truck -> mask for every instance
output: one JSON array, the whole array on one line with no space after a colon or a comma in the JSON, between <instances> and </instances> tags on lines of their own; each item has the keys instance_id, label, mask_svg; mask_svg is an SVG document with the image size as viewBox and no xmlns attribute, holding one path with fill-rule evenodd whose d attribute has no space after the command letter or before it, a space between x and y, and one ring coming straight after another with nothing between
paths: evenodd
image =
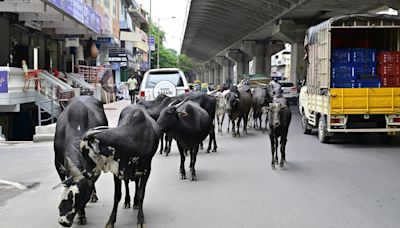
<instances>
[{"instance_id":1,"label":"truck","mask_svg":"<svg viewBox=\"0 0 400 228\"><path fill-rule=\"evenodd\" d=\"M378 133L383 142L389 143L393 135L400 133L400 16L372 14L363 14L361 15L348 15L335 17L310 28L306 31L305 43L307 66L307 74L300 90L299 99L299 110L301 115L302 129L303 134L310 134L313 129L317 129L320 143L328 143L336 134L349 133Z\"/></svg>"}]
</instances>

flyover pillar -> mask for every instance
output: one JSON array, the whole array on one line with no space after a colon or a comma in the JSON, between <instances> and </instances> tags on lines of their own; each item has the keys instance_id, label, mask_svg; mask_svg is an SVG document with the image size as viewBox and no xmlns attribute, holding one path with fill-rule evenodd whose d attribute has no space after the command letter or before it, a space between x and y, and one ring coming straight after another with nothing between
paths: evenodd
<instances>
[{"instance_id":1,"label":"flyover pillar","mask_svg":"<svg viewBox=\"0 0 400 228\"><path fill-rule=\"evenodd\" d=\"M232 49L234 50L228 50L225 55L225 57L235 63L236 69L235 76L234 74L232 80L231 84L236 84L243 79L243 75L246 73L248 74L249 70L248 72L248 61L250 57L241 51L237 49Z\"/></svg>"},{"instance_id":2,"label":"flyover pillar","mask_svg":"<svg viewBox=\"0 0 400 228\"><path fill-rule=\"evenodd\" d=\"M220 76L221 78L220 73L220 68L219 64L218 64L214 61L210 61L211 63L211 65L213 69L213 77L211 81L209 82L212 83L215 85L218 83Z\"/></svg>"},{"instance_id":3,"label":"flyover pillar","mask_svg":"<svg viewBox=\"0 0 400 228\"><path fill-rule=\"evenodd\" d=\"M305 53L304 44L304 40L308 25L302 24L298 24L291 20L281 19L275 27L273 32L273 36L278 38L283 41L291 44L291 60L290 81L296 85L297 85L298 80L301 80L305 78L307 67L306 61L304 59Z\"/></svg>"},{"instance_id":4,"label":"flyover pillar","mask_svg":"<svg viewBox=\"0 0 400 228\"><path fill-rule=\"evenodd\" d=\"M223 84L227 83L227 81L229 77L229 70L231 61L227 58L222 56L223 57L216 57L215 61L220 65L222 69L221 80L219 80L219 84Z\"/></svg>"},{"instance_id":5,"label":"flyover pillar","mask_svg":"<svg viewBox=\"0 0 400 228\"><path fill-rule=\"evenodd\" d=\"M205 77L203 81L203 82L210 83L213 79L214 72L214 68L213 68L211 63L209 62L208 62L204 64L204 66L206 70Z\"/></svg>"},{"instance_id":6,"label":"flyover pillar","mask_svg":"<svg viewBox=\"0 0 400 228\"><path fill-rule=\"evenodd\" d=\"M265 64L266 52L266 43L263 39L258 41L243 41L243 43L241 49L244 53L251 57L252 57L253 62L256 75L257 74L265 74L266 72Z\"/></svg>"}]
</instances>

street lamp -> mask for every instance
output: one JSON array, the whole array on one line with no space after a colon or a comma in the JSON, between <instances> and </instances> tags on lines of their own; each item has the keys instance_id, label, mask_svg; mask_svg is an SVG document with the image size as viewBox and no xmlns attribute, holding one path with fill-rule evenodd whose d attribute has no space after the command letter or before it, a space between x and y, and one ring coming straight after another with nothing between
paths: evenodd
<instances>
[{"instance_id":1,"label":"street lamp","mask_svg":"<svg viewBox=\"0 0 400 228\"><path fill-rule=\"evenodd\" d=\"M160 43L160 20L174 19L176 18L174 15L173 17L165 18L158 18L158 25L157 34L158 32L157 37L158 37L157 52L157 69L159 69L160 68L159 63L159 59Z\"/></svg>"}]
</instances>

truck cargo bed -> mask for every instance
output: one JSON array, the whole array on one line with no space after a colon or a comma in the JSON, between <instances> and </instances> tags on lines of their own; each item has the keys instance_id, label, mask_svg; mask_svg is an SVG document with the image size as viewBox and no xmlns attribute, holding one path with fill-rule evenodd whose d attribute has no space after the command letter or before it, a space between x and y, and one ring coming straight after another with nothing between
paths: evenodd
<instances>
[{"instance_id":1,"label":"truck cargo bed","mask_svg":"<svg viewBox=\"0 0 400 228\"><path fill-rule=\"evenodd\" d=\"M331 103L330 110L332 115L360 114L400 114L400 88L333 88L330 91L330 95Z\"/></svg>"}]
</instances>

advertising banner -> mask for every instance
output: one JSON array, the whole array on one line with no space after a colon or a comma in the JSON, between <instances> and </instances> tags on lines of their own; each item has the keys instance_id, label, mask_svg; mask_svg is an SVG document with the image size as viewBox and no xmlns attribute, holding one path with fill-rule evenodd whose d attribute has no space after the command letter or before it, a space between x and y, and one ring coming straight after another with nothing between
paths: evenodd
<instances>
[{"instance_id":1,"label":"advertising banner","mask_svg":"<svg viewBox=\"0 0 400 228\"><path fill-rule=\"evenodd\" d=\"M8 71L3 71L5 70L1 71L0 72L0 93L7 93L8 91Z\"/></svg>"},{"instance_id":2,"label":"advertising banner","mask_svg":"<svg viewBox=\"0 0 400 228\"><path fill-rule=\"evenodd\" d=\"M47 1L53 4L53 5L74 18L95 32L99 34L100 34L101 25L100 22L100 15L91 7L83 0L49 0Z\"/></svg>"}]
</instances>

